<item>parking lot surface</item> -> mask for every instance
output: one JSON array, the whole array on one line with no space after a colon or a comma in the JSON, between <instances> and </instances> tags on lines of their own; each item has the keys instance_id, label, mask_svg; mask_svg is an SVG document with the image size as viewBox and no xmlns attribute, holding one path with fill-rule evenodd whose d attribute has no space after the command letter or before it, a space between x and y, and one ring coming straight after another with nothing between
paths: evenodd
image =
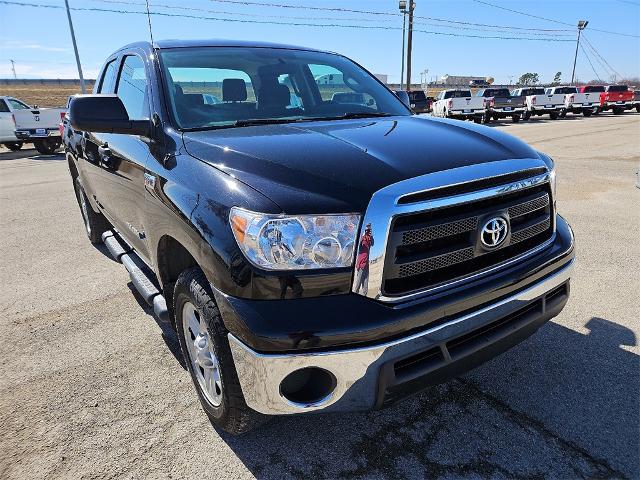
<instances>
[{"instance_id":1,"label":"parking lot surface","mask_svg":"<svg viewBox=\"0 0 640 480\"><path fill-rule=\"evenodd\" d=\"M558 171L558 208L574 228L577 244L577 264L571 286L571 299L563 312L527 341L466 375L380 412L277 418L243 437L231 437L213 429L202 410L187 371L182 367L177 339L171 331L161 328L131 286L126 269L109 258L104 248L94 248L86 238L63 155L39 156L34 150L0 151L0 280L0 478L346 478L639 478L640 424L640 190L634 186L640 161L640 115L631 113L619 116L573 117L558 121L536 120L520 124L501 123L494 126L521 138L556 159Z\"/></svg>"}]
</instances>

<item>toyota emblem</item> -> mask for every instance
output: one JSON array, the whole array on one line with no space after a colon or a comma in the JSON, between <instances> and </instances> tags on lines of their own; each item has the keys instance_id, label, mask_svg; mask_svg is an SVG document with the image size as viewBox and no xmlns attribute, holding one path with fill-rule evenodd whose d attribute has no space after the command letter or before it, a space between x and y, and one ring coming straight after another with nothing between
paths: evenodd
<instances>
[{"instance_id":1,"label":"toyota emblem","mask_svg":"<svg viewBox=\"0 0 640 480\"><path fill-rule=\"evenodd\" d=\"M494 217L487 221L483 226L480 233L481 242L484 247L488 249L493 249L498 247L506 240L509 230L509 225L507 221L504 217Z\"/></svg>"}]
</instances>

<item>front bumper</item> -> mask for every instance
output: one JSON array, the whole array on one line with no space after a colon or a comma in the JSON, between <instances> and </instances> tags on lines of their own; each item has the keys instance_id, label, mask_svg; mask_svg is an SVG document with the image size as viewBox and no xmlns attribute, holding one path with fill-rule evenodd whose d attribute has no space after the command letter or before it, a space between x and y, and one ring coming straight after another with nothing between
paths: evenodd
<instances>
[{"instance_id":1,"label":"front bumper","mask_svg":"<svg viewBox=\"0 0 640 480\"><path fill-rule=\"evenodd\" d=\"M560 268L515 294L417 333L378 345L330 351L283 354L273 354L256 352L230 333L228 338L242 390L248 406L263 414L289 414L313 411L349 411L379 408L431 385L445 381L478 365L525 339L562 310L568 298L570 277L573 265L572 260ZM303 368L317 368L329 372L335 378L334 388L314 401L296 403L286 399L281 392L281 383L289 374Z\"/></svg>"}]
</instances>

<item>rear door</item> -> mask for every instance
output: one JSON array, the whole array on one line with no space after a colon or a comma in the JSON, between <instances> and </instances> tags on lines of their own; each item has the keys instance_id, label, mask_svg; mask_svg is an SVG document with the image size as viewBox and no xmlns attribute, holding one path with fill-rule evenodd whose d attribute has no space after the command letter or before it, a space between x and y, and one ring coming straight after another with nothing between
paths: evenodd
<instances>
[{"instance_id":1,"label":"rear door","mask_svg":"<svg viewBox=\"0 0 640 480\"><path fill-rule=\"evenodd\" d=\"M143 220L145 216L145 195L144 178L145 168L150 154L147 140L138 136L119 134L94 134L92 140L97 152L100 179L97 199L106 215L121 235L140 255L143 259L148 261L148 253L145 237ZM122 101L131 120L149 119L150 115L148 75L142 53L132 52L123 55L118 62L119 66L115 87L115 92Z\"/></svg>"}]
</instances>

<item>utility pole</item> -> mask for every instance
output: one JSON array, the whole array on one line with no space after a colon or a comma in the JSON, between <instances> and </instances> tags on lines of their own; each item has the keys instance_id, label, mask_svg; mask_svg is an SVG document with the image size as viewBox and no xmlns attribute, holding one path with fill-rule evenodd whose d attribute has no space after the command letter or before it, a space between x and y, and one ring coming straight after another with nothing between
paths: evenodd
<instances>
[{"instance_id":1,"label":"utility pole","mask_svg":"<svg viewBox=\"0 0 640 480\"><path fill-rule=\"evenodd\" d=\"M407 90L411 90L411 75L412 53L412 44L413 22L413 18L415 6L415 0L409 0L409 25L408 29L407 52L407 78L406 82L407 84Z\"/></svg>"},{"instance_id":2,"label":"utility pole","mask_svg":"<svg viewBox=\"0 0 640 480\"><path fill-rule=\"evenodd\" d=\"M68 0L65 0L66 9L70 31L73 45L75 54L76 61L79 75L81 91L82 94L85 94L86 92L85 84L82 71L80 60L77 47L73 25L71 17L69 5Z\"/></svg>"},{"instance_id":3,"label":"utility pole","mask_svg":"<svg viewBox=\"0 0 640 480\"><path fill-rule=\"evenodd\" d=\"M403 87L404 76L405 58L405 44L406 22L406 15L408 12L406 8L407 4L406 0L399 0L399 9L403 16L402 39L402 58L401 63L402 61L400 80L400 90L404 90Z\"/></svg>"},{"instance_id":4,"label":"utility pole","mask_svg":"<svg viewBox=\"0 0 640 480\"><path fill-rule=\"evenodd\" d=\"M589 22L585 20L580 20L577 25L578 31L577 41L575 53L571 80L571 84L575 83L574 82L576 65L581 32L587 26Z\"/></svg>"},{"instance_id":5,"label":"utility pole","mask_svg":"<svg viewBox=\"0 0 640 480\"><path fill-rule=\"evenodd\" d=\"M11 65L12 63L12 67L13 75L14 79L17 79L17 77L15 69L15 61L11 59L10 58Z\"/></svg>"}]
</instances>

